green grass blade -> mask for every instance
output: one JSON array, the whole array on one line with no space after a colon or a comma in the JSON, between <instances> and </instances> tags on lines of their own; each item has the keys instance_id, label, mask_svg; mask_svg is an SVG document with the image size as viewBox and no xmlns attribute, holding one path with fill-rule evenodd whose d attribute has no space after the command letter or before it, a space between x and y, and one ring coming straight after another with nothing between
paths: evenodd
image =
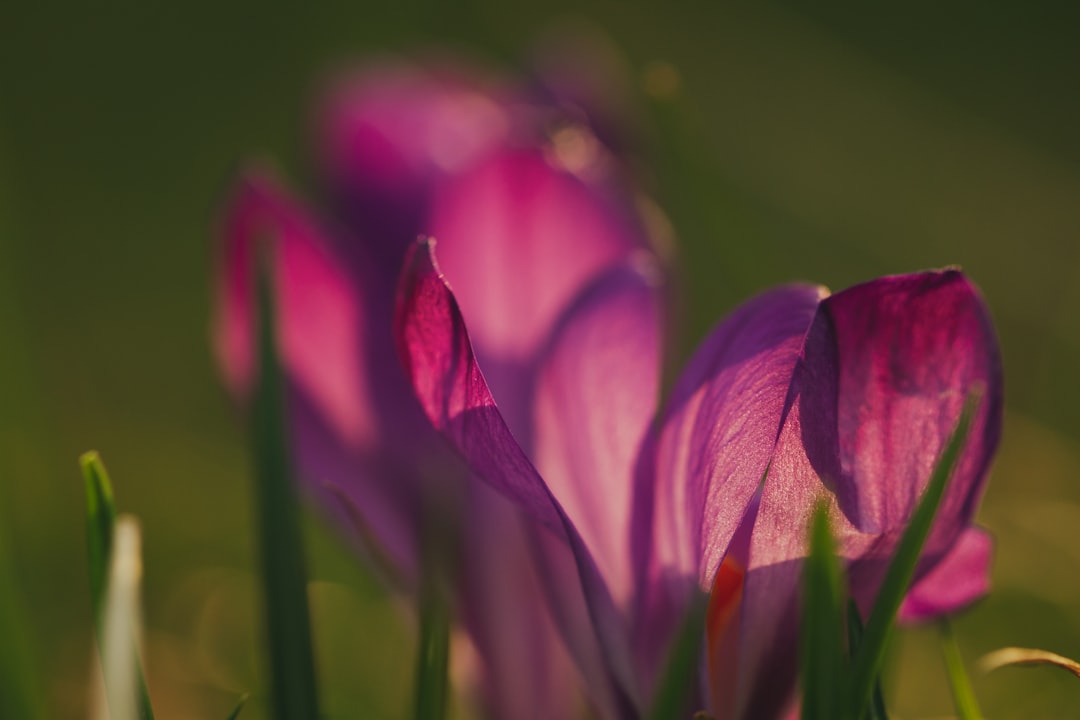
<instances>
[{"instance_id":1,"label":"green grass blade","mask_svg":"<svg viewBox=\"0 0 1080 720\"><path fill-rule=\"evenodd\" d=\"M958 715L961 720L983 720L983 716L980 710L960 653L951 625L947 619L943 619L940 623L941 645L950 685Z\"/></svg>"},{"instance_id":2,"label":"green grass blade","mask_svg":"<svg viewBox=\"0 0 1080 720\"><path fill-rule=\"evenodd\" d=\"M706 625L706 615L708 604L708 596L702 595L692 603L670 653L658 689L650 717L653 720L666 720L670 718L682 716L686 711L685 705L698 671Z\"/></svg>"},{"instance_id":3,"label":"green grass blade","mask_svg":"<svg viewBox=\"0 0 1080 720\"><path fill-rule=\"evenodd\" d=\"M0 717L24 718L32 720L42 717L40 706L40 691L28 659L29 646L24 633L29 619L8 557L5 533L0 532L0 637L5 638L0 650Z\"/></svg>"},{"instance_id":4,"label":"green grass blade","mask_svg":"<svg viewBox=\"0 0 1080 720\"><path fill-rule=\"evenodd\" d=\"M448 691L449 627L449 610L442 587L432 575L432 568L428 567L425 587L421 594L420 636L416 667L414 719L419 720L442 720L446 715Z\"/></svg>"},{"instance_id":5,"label":"green grass blade","mask_svg":"<svg viewBox=\"0 0 1080 720\"><path fill-rule=\"evenodd\" d=\"M236 705L226 718L226 720L237 720L242 710L246 704L250 696L249 694L245 693L239 699Z\"/></svg>"},{"instance_id":6,"label":"green grass blade","mask_svg":"<svg viewBox=\"0 0 1080 720\"><path fill-rule=\"evenodd\" d=\"M102 636L106 597L108 587L117 513L114 500L112 486L108 473L97 451L88 451L81 456L79 461L84 479L87 513L87 537L89 577L91 592L91 603L100 652L100 640ZM154 716L141 664L137 659L136 669L139 698L138 712L140 720L153 720Z\"/></svg>"},{"instance_id":7,"label":"green grass blade","mask_svg":"<svg viewBox=\"0 0 1080 720\"><path fill-rule=\"evenodd\" d=\"M896 552L891 561L864 630L861 643L853 659L852 678L849 698L855 715L859 717L870 701L876 679L879 675L883 661L887 639L895 622L895 618L913 577L924 544L927 538L950 476L968 435L977 398L973 396L968 399L957 425L934 470L923 494L898 544Z\"/></svg>"},{"instance_id":8,"label":"green grass blade","mask_svg":"<svg viewBox=\"0 0 1080 720\"><path fill-rule=\"evenodd\" d=\"M862 637L864 626L857 605L854 600L849 598L847 612L847 622L849 657L853 657L856 653ZM883 697L880 674L875 680L871 703L862 716L863 720L889 720Z\"/></svg>"},{"instance_id":9,"label":"green grass blade","mask_svg":"<svg viewBox=\"0 0 1080 720\"><path fill-rule=\"evenodd\" d=\"M269 263L260 268L258 286L259 315L258 332L259 372L251 418L256 482L256 521L262 574L265 617L270 654L270 670L273 716L281 720L319 718L307 590L307 577L297 491L293 483L286 434L284 384L276 350L274 308Z\"/></svg>"},{"instance_id":10,"label":"green grass blade","mask_svg":"<svg viewBox=\"0 0 1080 720\"><path fill-rule=\"evenodd\" d=\"M824 503L819 503L814 511L810 525L810 551L803 570L803 610L800 635L801 645L802 720L835 720L842 717L841 691L846 669L843 645L843 605L845 594L843 576L836 554L835 542L829 526L828 509Z\"/></svg>"},{"instance_id":11,"label":"green grass blade","mask_svg":"<svg viewBox=\"0 0 1080 720\"><path fill-rule=\"evenodd\" d=\"M92 606L96 623L100 626L101 617L108 577L116 515L116 511L110 479L98 453L90 450L79 458L85 484L87 515L87 540Z\"/></svg>"}]
</instances>

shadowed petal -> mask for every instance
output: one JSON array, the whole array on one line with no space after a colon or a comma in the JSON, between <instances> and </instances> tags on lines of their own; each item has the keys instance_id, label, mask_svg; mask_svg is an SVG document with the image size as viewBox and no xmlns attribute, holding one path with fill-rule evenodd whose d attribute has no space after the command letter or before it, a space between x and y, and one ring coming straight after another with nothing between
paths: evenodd
<instances>
[{"instance_id":1,"label":"shadowed petal","mask_svg":"<svg viewBox=\"0 0 1080 720\"><path fill-rule=\"evenodd\" d=\"M907 595L900 610L899 617L902 622L919 622L957 611L983 597L989 590L993 540L989 533L980 528L973 527L963 531L949 552L931 570L915 583Z\"/></svg>"},{"instance_id":2,"label":"shadowed petal","mask_svg":"<svg viewBox=\"0 0 1080 720\"><path fill-rule=\"evenodd\" d=\"M531 559L533 551L530 525L510 502L483 482L469 485L468 516L471 520L463 529L461 608L463 622L479 654L481 666L480 689L487 717L535 719L572 717L585 701L575 689L581 687L578 675L548 612L543 579ZM573 569L574 561L566 544L555 541Z\"/></svg>"},{"instance_id":3,"label":"shadowed petal","mask_svg":"<svg viewBox=\"0 0 1080 720\"><path fill-rule=\"evenodd\" d=\"M432 185L438 178L462 172L507 141L511 131L507 92L494 82L484 82L473 68L449 69L461 63L443 61L435 69L403 62L387 62L336 82L320 115L318 136L323 164L342 207L352 225L374 240L403 248L425 231Z\"/></svg>"}]
</instances>

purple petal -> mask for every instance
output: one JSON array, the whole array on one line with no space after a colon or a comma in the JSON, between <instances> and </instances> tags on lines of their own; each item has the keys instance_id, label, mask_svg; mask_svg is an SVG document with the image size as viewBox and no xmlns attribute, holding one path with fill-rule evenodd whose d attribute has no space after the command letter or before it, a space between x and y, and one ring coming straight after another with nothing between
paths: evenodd
<instances>
[{"instance_id":1,"label":"purple petal","mask_svg":"<svg viewBox=\"0 0 1080 720\"><path fill-rule=\"evenodd\" d=\"M441 177L463 172L505 142L512 129L509 107L511 97L498 83L484 78L478 70L444 59L428 68L402 62L388 62L336 82L319 118L318 138L324 167L344 213L363 234L379 242L405 247L425 228L432 184Z\"/></svg>"},{"instance_id":2,"label":"purple petal","mask_svg":"<svg viewBox=\"0 0 1080 720\"><path fill-rule=\"evenodd\" d=\"M920 572L926 574L969 525L1000 433L1002 391L999 352L986 309L973 285L957 271L948 271L884 278L846 290L825 300L807 336L805 351L792 380L791 407L777 443L753 531L742 618L740 714L755 717L773 713L792 691L795 667L794 638L795 601L809 511L819 496L834 500L833 523L842 554L854 560L851 570L852 591L866 612L876 592L883 570L970 392L979 388L984 394L968 440L948 488L926 548Z\"/></svg>"},{"instance_id":3,"label":"purple petal","mask_svg":"<svg viewBox=\"0 0 1080 720\"><path fill-rule=\"evenodd\" d=\"M386 477L403 477L403 471L384 456L374 412L375 402L365 380L372 357L362 352L370 319L350 277L346 274L317 223L263 175L251 174L239 183L224 218L218 266L217 301L214 335L219 364L232 391L245 401L255 374L253 346L255 314L253 286L261 246L270 251L276 291L279 350L290 391L290 429L299 473L313 492L364 540L365 550L379 559L393 575L412 576L415 560L415 517L411 484L386 482ZM413 402L408 394L401 393L403 400Z\"/></svg>"},{"instance_id":4,"label":"purple petal","mask_svg":"<svg viewBox=\"0 0 1080 720\"><path fill-rule=\"evenodd\" d=\"M949 552L926 574L914 584L905 599L899 614L900 621L910 623L923 621L954 612L973 603L988 593L990 582L990 566L993 548L993 539L986 531L975 526L962 532Z\"/></svg>"},{"instance_id":5,"label":"purple petal","mask_svg":"<svg viewBox=\"0 0 1080 720\"><path fill-rule=\"evenodd\" d=\"M569 544L575 559L593 627L604 650L608 668L621 688L632 696L637 692L624 619L619 612L588 548L574 525L523 451L503 419L480 370L457 302L435 265L430 243L419 243L411 250L402 280L397 317L398 347L405 367L419 399L430 419L479 476L505 495L526 514Z\"/></svg>"},{"instance_id":6,"label":"purple petal","mask_svg":"<svg viewBox=\"0 0 1080 720\"><path fill-rule=\"evenodd\" d=\"M708 593L719 565L762 479L772 453L792 375L806 333L824 290L811 286L790 286L768 292L739 307L709 336L687 366L676 387L658 441L655 498L648 496L648 480L641 483L641 504L655 506L652 555L649 562L644 625L652 637L643 640L646 665L655 665L664 657L669 636L680 621L695 588Z\"/></svg>"},{"instance_id":7,"label":"purple petal","mask_svg":"<svg viewBox=\"0 0 1080 720\"><path fill-rule=\"evenodd\" d=\"M449 179L438 187L428 232L438 240L440 264L457 297L483 359L522 360L530 358L549 333L558 315L594 276L645 243L642 234L624 208L614 203L601 190L550 164L540 150L502 151L471 171Z\"/></svg>"},{"instance_id":8,"label":"purple petal","mask_svg":"<svg viewBox=\"0 0 1080 720\"><path fill-rule=\"evenodd\" d=\"M316 224L276 188L267 177L252 174L240 182L229 204L223 226L217 276L217 312L214 331L216 352L228 386L241 397L249 394L256 371L253 344L254 313L254 279L261 245L271 252L277 299L279 349L286 372L310 397L343 443L359 447L374 433L371 423L361 410L363 359L358 341L363 332L363 317L357 296Z\"/></svg>"},{"instance_id":9,"label":"purple petal","mask_svg":"<svg viewBox=\"0 0 1080 720\"><path fill-rule=\"evenodd\" d=\"M469 489L468 514L470 520L463 529L461 617L479 656L481 693L486 717L524 718L571 717L583 701L579 677L548 612L543 580L532 560L532 538L529 526L509 501L482 483L472 483ZM573 557L564 543L557 543L570 566L574 567Z\"/></svg>"},{"instance_id":10,"label":"purple petal","mask_svg":"<svg viewBox=\"0 0 1080 720\"><path fill-rule=\"evenodd\" d=\"M633 478L642 443L657 408L661 354L659 293L642 278L655 276L655 270L619 266L600 278L566 311L549 347L540 362L535 393L535 442L532 457L548 486L574 524L599 567L615 602L621 607L629 607L636 573L629 550L632 529Z\"/></svg>"}]
</instances>

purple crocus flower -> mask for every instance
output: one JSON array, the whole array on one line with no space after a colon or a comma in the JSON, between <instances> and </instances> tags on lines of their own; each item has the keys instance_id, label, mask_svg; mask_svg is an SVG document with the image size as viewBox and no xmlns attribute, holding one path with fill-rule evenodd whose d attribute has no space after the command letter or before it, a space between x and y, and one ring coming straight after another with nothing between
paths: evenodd
<instances>
[{"instance_id":1,"label":"purple crocus flower","mask_svg":"<svg viewBox=\"0 0 1080 720\"><path fill-rule=\"evenodd\" d=\"M792 708L797 666L798 582L809 515L818 497L828 500L840 551L848 561L853 593L865 613L875 594L884 568L970 392L980 388L984 396L927 544L904 611L909 618L928 617L966 605L986 591L990 540L971 522L1001 430L1002 382L997 341L986 309L974 285L956 270L883 278L831 295L821 287L794 285L772 290L743 304L715 329L690 361L655 424L660 359L657 296L648 272L628 261L587 290L560 320L537 372L545 400L535 404L525 438L506 421L498 388L486 382L487 366L471 344L466 318L436 265L431 246L415 247L402 287L397 322L399 351L427 415L475 470L573 551L592 621L610 673L628 701L621 715L638 716L648 706L674 633L696 596L709 593L702 692L697 702L717 718L769 718Z\"/></svg>"},{"instance_id":2,"label":"purple crocus flower","mask_svg":"<svg viewBox=\"0 0 1080 720\"><path fill-rule=\"evenodd\" d=\"M329 187L327 208L318 213L304 208L265 170L252 170L241 179L226 209L221 235L215 339L219 360L229 387L243 400L255 373L252 343L254 270L259 244L269 241L277 296L280 350L289 388L290 432L298 470L309 491L358 537L362 549L403 588L417 585L422 547L435 527L451 528L438 542L457 542L458 605L476 663L476 678L488 714L494 717L570 717L581 702L574 688L581 683L553 624L583 637L571 649L588 678L604 676L598 648L584 628L587 618L582 593L571 586L552 618L546 598L551 578L575 573L574 559L564 544L537 537L516 507L483 483L475 482L425 418L395 352L392 328L396 283L407 251L420 233L438 236L446 270L467 309L476 347L504 398L506 413L526 418L533 398L532 372L558 319L585 287L630 256L648 252L631 193L621 184L617 162L587 129L515 87L468 70L448 70L445 60L439 70L391 62L337 82L318 120L321 166ZM601 678L593 702L611 705ZM543 559L543 576L533 558Z\"/></svg>"}]
</instances>

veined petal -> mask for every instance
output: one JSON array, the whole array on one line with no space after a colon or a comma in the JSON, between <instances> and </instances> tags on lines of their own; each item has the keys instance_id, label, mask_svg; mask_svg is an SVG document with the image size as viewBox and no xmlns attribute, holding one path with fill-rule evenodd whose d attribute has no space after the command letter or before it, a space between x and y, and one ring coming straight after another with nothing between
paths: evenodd
<instances>
[{"instance_id":1,"label":"veined petal","mask_svg":"<svg viewBox=\"0 0 1080 720\"><path fill-rule=\"evenodd\" d=\"M825 290L817 286L792 285L769 291L740 306L709 335L683 372L674 391L659 437L655 502L656 508L653 566L666 576L693 578L706 593L746 509L763 478L774 447L793 371L814 314Z\"/></svg>"},{"instance_id":2,"label":"veined petal","mask_svg":"<svg viewBox=\"0 0 1080 720\"><path fill-rule=\"evenodd\" d=\"M852 560L850 579L853 593L866 613L876 593L881 574L947 440L953 431L968 395L981 390L982 399L925 549L919 573L926 575L970 523L1000 433L1002 388L997 342L984 305L973 285L956 270L884 278L851 288L822 301L792 381L791 406L777 442L752 536L742 621L740 714L751 718L775 712L791 692L794 682L793 623L774 619L797 617L796 596L809 512L818 496L833 502L832 520L841 553Z\"/></svg>"},{"instance_id":3,"label":"veined petal","mask_svg":"<svg viewBox=\"0 0 1080 720\"><path fill-rule=\"evenodd\" d=\"M709 593L720 564L758 489L772 455L793 372L806 333L825 290L817 286L794 285L771 290L740 306L708 336L679 378L660 432L656 448L655 495L651 494L651 476L641 478L639 502L646 507L655 507L651 557L641 559L648 567L643 593L641 655L646 677L653 677L666 652L671 635L682 621L694 592ZM738 561L746 567L745 556Z\"/></svg>"},{"instance_id":4,"label":"veined petal","mask_svg":"<svg viewBox=\"0 0 1080 720\"><path fill-rule=\"evenodd\" d=\"M644 244L643 235L626 212L599 189L550 164L540 150L501 151L472 170L439 185L428 231L438 240L440 264L457 297L486 369L488 359L527 361L546 338L560 313L595 275ZM502 396L499 378L489 377L497 398Z\"/></svg>"},{"instance_id":5,"label":"veined petal","mask_svg":"<svg viewBox=\"0 0 1080 720\"><path fill-rule=\"evenodd\" d=\"M986 595L990 585L990 566L993 550L993 539L987 531L977 527L972 527L962 532L951 549L933 568L914 584L905 599L899 614L900 621L911 623L928 620L959 610Z\"/></svg>"},{"instance_id":6,"label":"veined petal","mask_svg":"<svg viewBox=\"0 0 1080 720\"><path fill-rule=\"evenodd\" d=\"M626 696L633 697L637 691L629 650L625 619L616 608L609 589L577 528L536 470L503 419L479 367L463 319L452 292L437 269L429 241L416 244L408 256L400 290L396 324L398 348L417 395L429 418L479 476L505 495L525 513L567 543L573 553L591 619L607 660L607 668Z\"/></svg>"}]
</instances>

